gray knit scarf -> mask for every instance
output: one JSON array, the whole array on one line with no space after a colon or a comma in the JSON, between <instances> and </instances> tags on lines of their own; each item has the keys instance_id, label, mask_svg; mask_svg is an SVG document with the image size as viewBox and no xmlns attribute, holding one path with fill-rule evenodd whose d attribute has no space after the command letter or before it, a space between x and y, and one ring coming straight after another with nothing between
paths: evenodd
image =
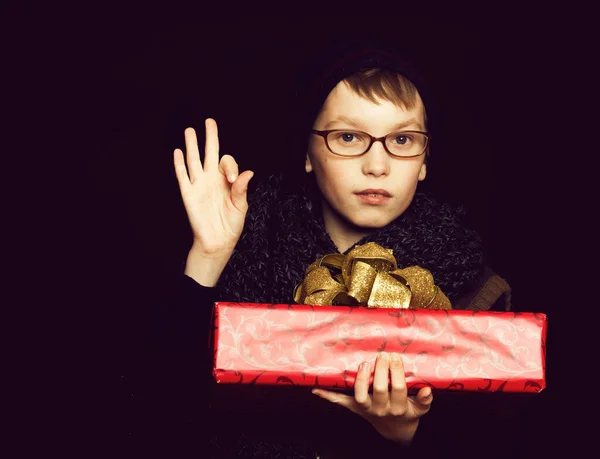
<instances>
[{"instance_id":1,"label":"gray knit scarf","mask_svg":"<svg viewBox=\"0 0 600 459\"><path fill-rule=\"evenodd\" d=\"M319 203L319 196L313 181L307 180L297 192L285 191L281 175L272 175L249 194L249 208L243 233L232 257L219 282L223 300L228 301L278 303L292 303L294 287L303 280L306 268L322 255L339 252L325 229ZM452 301L468 291L474 284L484 267L483 249L480 238L474 231L463 226L462 221L463 212L446 204L442 204L422 193L416 193L415 197L407 210L398 218L385 227L359 241L358 245L373 241L386 248L391 248L400 268L414 265L418 265L431 271L437 284Z\"/></svg>"}]
</instances>

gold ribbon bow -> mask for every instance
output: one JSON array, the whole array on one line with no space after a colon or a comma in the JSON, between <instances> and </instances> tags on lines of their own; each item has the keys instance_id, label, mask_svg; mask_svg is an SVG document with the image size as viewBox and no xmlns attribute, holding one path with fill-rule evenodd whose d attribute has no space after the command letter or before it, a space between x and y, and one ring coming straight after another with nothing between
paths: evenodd
<instances>
[{"instance_id":1,"label":"gold ribbon bow","mask_svg":"<svg viewBox=\"0 0 600 459\"><path fill-rule=\"evenodd\" d=\"M294 293L294 301L299 304L320 305L341 305L389 308L405 308L452 309L450 301L434 283L432 273L416 265L399 270L391 249L386 249L375 243L370 242L356 247L345 256L341 254L331 254L323 256L308 267L304 281L296 286Z\"/></svg>"}]
</instances>

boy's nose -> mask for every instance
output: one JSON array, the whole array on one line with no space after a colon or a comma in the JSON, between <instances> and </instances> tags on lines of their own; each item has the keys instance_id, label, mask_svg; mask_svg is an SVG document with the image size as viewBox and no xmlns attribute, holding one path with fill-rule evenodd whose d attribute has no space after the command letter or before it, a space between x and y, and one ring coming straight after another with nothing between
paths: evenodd
<instances>
[{"instance_id":1,"label":"boy's nose","mask_svg":"<svg viewBox=\"0 0 600 459\"><path fill-rule=\"evenodd\" d=\"M363 162L362 169L364 174L367 175L380 176L389 174L390 166L390 158L382 142L383 141L375 141L371 147L363 156Z\"/></svg>"}]
</instances>

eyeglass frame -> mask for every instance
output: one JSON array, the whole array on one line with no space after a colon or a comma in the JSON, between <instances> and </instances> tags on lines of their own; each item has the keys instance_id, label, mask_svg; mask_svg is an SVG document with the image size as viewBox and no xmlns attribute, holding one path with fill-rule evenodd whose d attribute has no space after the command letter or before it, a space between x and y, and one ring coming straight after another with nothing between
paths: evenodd
<instances>
[{"instance_id":1,"label":"eyeglass frame","mask_svg":"<svg viewBox=\"0 0 600 459\"><path fill-rule=\"evenodd\" d=\"M393 131L382 137L376 137L364 131L348 129L348 130L341 129L321 130L311 129L311 133L323 137L323 138L328 149L334 155L347 158L360 157L366 154L372 147L375 142L380 141L387 153L395 158L402 158L406 159L411 158L415 158L425 154L429 155L429 147L431 139L431 135L425 131L412 130L398 131ZM332 132L337 132L335 131L346 132L354 132L366 135L370 138L370 143L366 150L362 153L357 155L345 155L333 152L326 137ZM409 156L402 156L392 153L387 146L385 140L390 134L394 134L396 133L415 133L424 135L426 139L426 144L422 152L417 155Z\"/></svg>"}]
</instances>

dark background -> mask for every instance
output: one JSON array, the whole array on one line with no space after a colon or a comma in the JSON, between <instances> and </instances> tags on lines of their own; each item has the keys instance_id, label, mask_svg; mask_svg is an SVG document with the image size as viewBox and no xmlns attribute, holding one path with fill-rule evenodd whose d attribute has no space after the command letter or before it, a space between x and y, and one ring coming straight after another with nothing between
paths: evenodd
<instances>
[{"instance_id":1,"label":"dark background","mask_svg":"<svg viewBox=\"0 0 600 459\"><path fill-rule=\"evenodd\" d=\"M564 63L572 59L567 42L575 26L565 19L556 27L559 18L503 16L412 16L388 14L384 16L254 16L208 19L200 12L179 12L174 16L117 20L119 15L102 11L82 13L78 21L60 20L46 23L43 10L33 23L31 35L20 33L21 47L12 48L17 62L27 64L22 81L47 110L34 113L38 133L73 147L75 155L65 171L78 171L56 186L72 204L66 236L75 247L72 274L81 308L78 315L87 327L79 327L79 334L92 333L93 383L99 410L92 424L109 439L124 444L148 434L147 416L153 409L144 376L152 361L148 348L153 306L165 295L183 268L191 237L172 166L172 149L183 146L183 130L190 125L201 133L205 117L214 117L219 124L222 151L234 155L242 169L250 168L262 175L286 162L285 137L287 104L295 67L304 55L330 40L375 34L403 47L431 81L443 113L442 126L434 140L425 188L449 202L465 204L468 222L482 234L491 266L512 285L514 309L549 314L548 387L539 397L538 412L532 416L532 439L554 434L558 428L552 418L562 399L561 299L547 287L548 267L561 256L555 244L565 217L560 215L565 199L554 178L562 167L554 133L556 107L562 103L555 95L563 80L555 58L560 54ZM35 48L35 66L19 49ZM14 115L32 116L31 111L21 103ZM533 440L523 451L541 451L539 442ZM260 133L264 128L279 133L270 139ZM46 76L42 85L28 83L39 80L40 73Z\"/></svg>"}]
</instances>

